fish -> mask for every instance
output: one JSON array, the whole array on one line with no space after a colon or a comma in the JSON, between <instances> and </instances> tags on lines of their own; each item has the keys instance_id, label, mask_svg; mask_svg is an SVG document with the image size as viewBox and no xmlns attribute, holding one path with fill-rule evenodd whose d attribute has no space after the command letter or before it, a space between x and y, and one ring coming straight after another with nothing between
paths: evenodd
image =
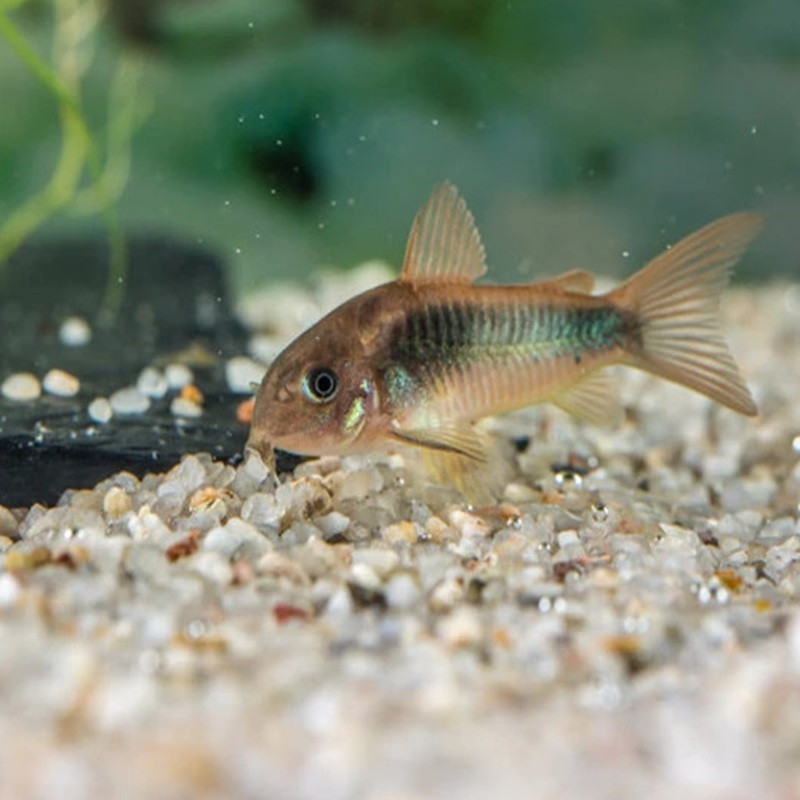
<instances>
[{"instance_id":1,"label":"fish","mask_svg":"<svg viewBox=\"0 0 800 800\"><path fill-rule=\"evenodd\" d=\"M486 285L474 283L487 272L485 251L472 214L453 184L446 182L436 187L413 221L399 278L359 294L340 305L290 343L271 364L257 391L247 446L269 460L276 448L306 456L341 455L406 446L419 450L432 477L463 489L481 481L479 467L488 463L490 443L475 425L480 419L539 403L550 403L593 424L614 424L623 409L606 368L615 365L631 366L692 389L743 415L757 415L756 405L720 331L718 308L733 266L763 225L758 213L740 212L719 218L662 252L631 277L607 293L593 295L594 275L578 268L551 279L524 285Z\"/></svg>"}]
</instances>

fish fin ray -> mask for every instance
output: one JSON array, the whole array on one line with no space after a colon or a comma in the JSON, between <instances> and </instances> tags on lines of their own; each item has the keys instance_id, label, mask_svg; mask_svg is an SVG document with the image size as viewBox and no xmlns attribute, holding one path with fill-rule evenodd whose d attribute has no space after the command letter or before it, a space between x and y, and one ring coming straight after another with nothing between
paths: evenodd
<instances>
[{"instance_id":1,"label":"fish fin ray","mask_svg":"<svg viewBox=\"0 0 800 800\"><path fill-rule=\"evenodd\" d=\"M486 442L469 425L457 425L427 428L404 429L399 427L393 429L390 435L402 443L432 451L454 454L471 459L479 463L486 462Z\"/></svg>"},{"instance_id":2,"label":"fish fin ray","mask_svg":"<svg viewBox=\"0 0 800 800\"><path fill-rule=\"evenodd\" d=\"M425 449L421 451L422 461L428 476L435 482L455 487L467 501L477 505L494 503L501 494L510 476L510 460L503 457L503 453L495 449L491 450L488 460L482 461L457 453L438 450Z\"/></svg>"},{"instance_id":3,"label":"fish fin ray","mask_svg":"<svg viewBox=\"0 0 800 800\"><path fill-rule=\"evenodd\" d=\"M580 269L572 269L544 283L551 284L565 291L580 294L591 294L595 283L595 277L591 272Z\"/></svg>"},{"instance_id":4,"label":"fish fin ray","mask_svg":"<svg viewBox=\"0 0 800 800\"><path fill-rule=\"evenodd\" d=\"M623 415L616 382L607 372L595 372L586 377L552 400L554 404L571 415L595 425L604 426L615 426L621 422Z\"/></svg>"},{"instance_id":5,"label":"fish fin ray","mask_svg":"<svg viewBox=\"0 0 800 800\"><path fill-rule=\"evenodd\" d=\"M762 227L762 219L759 214L744 212L721 218L687 237L657 257L609 295L610 299L633 313L636 329L628 360L631 365L691 388L742 414L753 415L758 413L752 397L720 331L718 313L721 292L727 284L732 267Z\"/></svg>"},{"instance_id":6,"label":"fish fin ray","mask_svg":"<svg viewBox=\"0 0 800 800\"><path fill-rule=\"evenodd\" d=\"M408 238L402 273L400 280L416 285L433 283L470 284L486 272L485 251L472 215L455 187L450 182L444 182L434 190L430 198L417 214Z\"/></svg>"}]
</instances>

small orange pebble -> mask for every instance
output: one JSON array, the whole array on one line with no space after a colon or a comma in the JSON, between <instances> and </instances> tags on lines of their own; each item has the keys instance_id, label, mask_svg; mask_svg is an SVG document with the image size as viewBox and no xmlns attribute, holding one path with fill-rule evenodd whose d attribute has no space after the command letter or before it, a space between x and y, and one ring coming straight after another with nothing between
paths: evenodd
<instances>
[{"instance_id":1,"label":"small orange pebble","mask_svg":"<svg viewBox=\"0 0 800 800\"><path fill-rule=\"evenodd\" d=\"M250 424L252 420L255 398L251 397L238 404L236 411L236 415L237 421L243 424Z\"/></svg>"},{"instance_id":2,"label":"small orange pebble","mask_svg":"<svg viewBox=\"0 0 800 800\"><path fill-rule=\"evenodd\" d=\"M727 590L734 592L738 592L742 585L742 579L732 568L725 568L717 571L715 574L718 579Z\"/></svg>"},{"instance_id":3,"label":"small orange pebble","mask_svg":"<svg viewBox=\"0 0 800 800\"><path fill-rule=\"evenodd\" d=\"M754 602L754 606L755 610L761 613L765 613L772 610L772 604L769 600L765 599L759 599Z\"/></svg>"},{"instance_id":4,"label":"small orange pebble","mask_svg":"<svg viewBox=\"0 0 800 800\"><path fill-rule=\"evenodd\" d=\"M510 649L512 644L512 640L508 632L505 628L494 628L491 632L491 639L494 645L506 650Z\"/></svg>"},{"instance_id":5,"label":"small orange pebble","mask_svg":"<svg viewBox=\"0 0 800 800\"><path fill-rule=\"evenodd\" d=\"M22 572L38 568L51 563L53 557L50 548L40 545L27 550L23 549L13 549L8 551L5 556L5 569L9 572Z\"/></svg>"},{"instance_id":6,"label":"small orange pebble","mask_svg":"<svg viewBox=\"0 0 800 800\"><path fill-rule=\"evenodd\" d=\"M198 532L195 530L191 530L188 535L172 545L164 552L169 562L173 562L190 555L197 551L199 546L198 541Z\"/></svg>"},{"instance_id":7,"label":"small orange pebble","mask_svg":"<svg viewBox=\"0 0 800 800\"><path fill-rule=\"evenodd\" d=\"M196 385L190 383L183 386L180 391L180 397L201 407L204 401L204 396L203 394Z\"/></svg>"},{"instance_id":8,"label":"small orange pebble","mask_svg":"<svg viewBox=\"0 0 800 800\"><path fill-rule=\"evenodd\" d=\"M609 652L625 657L637 656L641 651L642 647L642 643L639 637L629 634L608 635L602 639L602 646Z\"/></svg>"}]
</instances>

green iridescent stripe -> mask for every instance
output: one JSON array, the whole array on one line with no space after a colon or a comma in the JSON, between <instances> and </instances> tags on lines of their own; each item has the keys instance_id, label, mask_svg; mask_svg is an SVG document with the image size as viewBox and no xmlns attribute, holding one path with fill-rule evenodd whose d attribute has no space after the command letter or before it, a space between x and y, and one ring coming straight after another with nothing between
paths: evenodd
<instances>
[{"instance_id":1,"label":"green iridescent stripe","mask_svg":"<svg viewBox=\"0 0 800 800\"><path fill-rule=\"evenodd\" d=\"M462 361L472 362L484 358L520 357L541 360L558 358L568 354L579 360L584 354L611 349L624 344L625 322L619 311L612 307L582 308L571 309L551 306L514 304L494 305L462 304L458 305L432 304L409 316L396 337L393 352L394 358L401 361L458 363Z\"/></svg>"}]
</instances>

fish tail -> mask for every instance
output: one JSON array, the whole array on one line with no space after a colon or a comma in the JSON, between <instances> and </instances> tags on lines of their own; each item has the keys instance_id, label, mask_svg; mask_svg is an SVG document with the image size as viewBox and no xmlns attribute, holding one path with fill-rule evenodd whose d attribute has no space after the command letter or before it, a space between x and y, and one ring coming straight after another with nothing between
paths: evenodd
<instances>
[{"instance_id":1,"label":"fish tail","mask_svg":"<svg viewBox=\"0 0 800 800\"><path fill-rule=\"evenodd\" d=\"M727 284L734 264L762 227L762 217L753 213L737 213L719 219L687 237L657 257L622 285L610 293L609 298L630 315L631 321L626 363L693 389L742 414L755 416L757 409L752 397L720 331L718 311L721 293Z\"/></svg>"}]
</instances>

